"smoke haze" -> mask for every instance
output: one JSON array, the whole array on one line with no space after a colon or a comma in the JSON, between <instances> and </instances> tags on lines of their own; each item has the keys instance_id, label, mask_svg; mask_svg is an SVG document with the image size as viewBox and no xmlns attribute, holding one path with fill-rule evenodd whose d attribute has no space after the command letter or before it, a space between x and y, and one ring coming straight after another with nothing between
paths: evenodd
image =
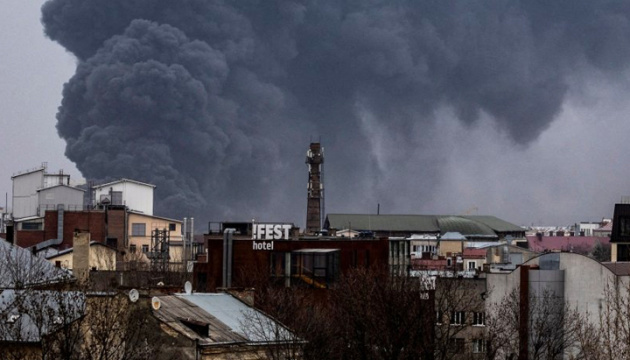
<instances>
[{"instance_id":1,"label":"smoke haze","mask_svg":"<svg viewBox=\"0 0 630 360\"><path fill-rule=\"evenodd\" d=\"M377 202L391 213L432 213L462 211L470 205L515 222L536 219L508 209L527 206L536 213L545 201L560 192L564 199L577 198L601 185L596 182L583 188L568 186L562 180L540 192L532 184L545 181L546 170L528 177L538 165L554 167L563 161L535 151L555 123L573 119L566 104L588 112L588 91L610 94L595 83L604 79L622 88L630 55L630 2L586 1L527 2L505 1L243 1L231 2L200 0L49 0L42 8L45 33L78 58L76 74L65 84L56 128L67 144L66 155L89 180L104 181L124 177L156 184L156 214L173 217L194 216L199 220L250 219L303 222L305 217L307 176L303 158L309 142L321 138L326 152L325 178L327 212L375 212ZM549 213L566 210L571 202L559 202Z\"/></svg>"}]
</instances>

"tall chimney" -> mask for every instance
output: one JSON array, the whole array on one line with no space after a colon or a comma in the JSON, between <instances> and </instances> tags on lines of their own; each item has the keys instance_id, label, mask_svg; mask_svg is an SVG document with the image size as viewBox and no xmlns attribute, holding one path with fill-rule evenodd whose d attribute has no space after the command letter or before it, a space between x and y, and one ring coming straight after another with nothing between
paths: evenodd
<instances>
[{"instance_id":1,"label":"tall chimney","mask_svg":"<svg viewBox=\"0 0 630 360\"><path fill-rule=\"evenodd\" d=\"M306 231L307 234L315 234L321 230L321 222L323 202L323 194L324 190L322 177L324 157L323 156L323 149L319 143L311 143L308 151L307 152L306 163L309 169L308 191L307 200L307 208Z\"/></svg>"}]
</instances>

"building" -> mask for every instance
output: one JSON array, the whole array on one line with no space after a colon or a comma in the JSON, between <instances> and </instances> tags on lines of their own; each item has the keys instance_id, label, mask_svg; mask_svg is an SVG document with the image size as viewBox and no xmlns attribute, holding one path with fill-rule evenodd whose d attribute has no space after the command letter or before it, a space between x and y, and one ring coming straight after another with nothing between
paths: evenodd
<instances>
[{"instance_id":1,"label":"building","mask_svg":"<svg viewBox=\"0 0 630 360\"><path fill-rule=\"evenodd\" d=\"M323 289L333 284L343 272L350 268L376 265L386 267L392 257L398 258L393 265L404 268L409 260L409 247L406 240L402 244L398 241L381 238L367 237L355 239L324 236L300 236L293 224L279 223L266 223L226 222L216 229L211 225L208 234L204 235L207 251L207 263L195 263L195 288L199 291L211 291L223 287L245 287L252 286L261 281L278 283L287 286L300 286Z\"/></svg>"},{"instance_id":2,"label":"building","mask_svg":"<svg viewBox=\"0 0 630 360\"><path fill-rule=\"evenodd\" d=\"M536 252L575 252L583 254L590 254L596 246L608 246L610 242L609 237L581 236L545 236L539 233L534 236L527 236L527 241L529 249Z\"/></svg>"},{"instance_id":3,"label":"building","mask_svg":"<svg viewBox=\"0 0 630 360\"><path fill-rule=\"evenodd\" d=\"M132 211L143 213L149 215L153 215L153 205L155 185L143 183L138 181L123 178L119 180L99 185L93 186L92 204L103 205L125 206Z\"/></svg>"},{"instance_id":4,"label":"building","mask_svg":"<svg viewBox=\"0 0 630 360\"><path fill-rule=\"evenodd\" d=\"M178 354L180 359L283 359L301 359L303 342L290 329L228 293L192 293L190 294L178 294L156 297L158 305L153 307L153 314L160 321L162 330L174 337L182 338Z\"/></svg>"},{"instance_id":5,"label":"building","mask_svg":"<svg viewBox=\"0 0 630 360\"><path fill-rule=\"evenodd\" d=\"M10 231L31 230L40 230L44 228L43 218L46 211L62 209L71 210L82 210L84 206L84 190L70 186L70 175L65 174L61 171L57 174L49 174L45 164L38 168L20 173L11 177L13 186L12 195L12 211L13 227Z\"/></svg>"},{"instance_id":6,"label":"building","mask_svg":"<svg viewBox=\"0 0 630 360\"><path fill-rule=\"evenodd\" d=\"M551 334L562 331L562 321L555 321L568 309L575 309L583 321L587 321L599 328L600 321L612 298L608 295L610 291L621 291L623 296L627 296L629 276L620 276L610 269L615 265L603 264L583 255L565 252L543 254L527 261L510 272L486 273L487 285L490 290L486 303L486 311L493 311L513 293L518 302L516 306L520 309L520 324L518 328L519 348L513 352L521 359L528 359L528 353L535 351L531 342L540 337L536 329L542 329L542 325L536 327L532 321L545 325ZM560 355L567 359L571 355L572 347L563 347ZM547 317L537 319L536 315L544 311ZM550 306L549 302L555 302L560 306Z\"/></svg>"},{"instance_id":7,"label":"building","mask_svg":"<svg viewBox=\"0 0 630 360\"><path fill-rule=\"evenodd\" d=\"M493 241L504 240L509 234L516 242L525 241L525 229L493 216L458 216L448 215L444 216L436 215L386 215L364 214L328 214L323 227L331 235L335 235L337 230L348 229L356 231L370 233L377 237L409 237L413 235L443 235L449 232L457 232L464 236L470 241Z\"/></svg>"},{"instance_id":8,"label":"building","mask_svg":"<svg viewBox=\"0 0 630 360\"><path fill-rule=\"evenodd\" d=\"M615 203L611 237L610 241L611 245L611 262L626 262L630 261L630 202L625 202L616 204Z\"/></svg>"}]
</instances>

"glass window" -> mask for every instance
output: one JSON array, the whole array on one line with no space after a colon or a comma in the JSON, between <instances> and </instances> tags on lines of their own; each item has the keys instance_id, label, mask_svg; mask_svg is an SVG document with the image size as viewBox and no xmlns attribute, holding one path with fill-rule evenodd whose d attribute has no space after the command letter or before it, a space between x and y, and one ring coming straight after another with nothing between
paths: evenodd
<instances>
[{"instance_id":1,"label":"glass window","mask_svg":"<svg viewBox=\"0 0 630 360\"><path fill-rule=\"evenodd\" d=\"M485 313L483 312L473 312L473 325L480 326L484 326L485 324Z\"/></svg>"},{"instance_id":2,"label":"glass window","mask_svg":"<svg viewBox=\"0 0 630 360\"><path fill-rule=\"evenodd\" d=\"M131 244L130 247L130 253L132 253L132 254L136 252L136 246L135 244Z\"/></svg>"},{"instance_id":3,"label":"glass window","mask_svg":"<svg viewBox=\"0 0 630 360\"><path fill-rule=\"evenodd\" d=\"M465 324L466 320L466 316L464 311L452 311L451 314L450 324L453 325L461 325Z\"/></svg>"},{"instance_id":4,"label":"glass window","mask_svg":"<svg viewBox=\"0 0 630 360\"><path fill-rule=\"evenodd\" d=\"M149 252L149 246L147 245L142 245L142 252L145 253Z\"/></svg>"},{"instance_id":5,"label":"glass window","mask_svg":"<svg viewBox=\"0 0 630 360\"><path fill-rule=\"evenodd\" d=\"M453 353L462 353L464 352L465 340L462 338L451 338L449 342L449 350Z\"/></svg>"},{"instance_id":6,"label":"glass window","mask_svg":"<svg viewBox=\"0 0 630 360\"><path fill-rule=\"evenodd\" d=\"M142 223L132 223L132 236L146 236L146 224Z\"/></svg>"},{"instance_id":7,"label":"glass window","mask_svg":"<svg viewBox=\"0 0 630 360\"><path fill-rule=\"evenodd\" d=\"M484 339L473 339L472 343L473 347L473 353L485 353L486 351L486 343Z\"/></svg>"}]
</instances>

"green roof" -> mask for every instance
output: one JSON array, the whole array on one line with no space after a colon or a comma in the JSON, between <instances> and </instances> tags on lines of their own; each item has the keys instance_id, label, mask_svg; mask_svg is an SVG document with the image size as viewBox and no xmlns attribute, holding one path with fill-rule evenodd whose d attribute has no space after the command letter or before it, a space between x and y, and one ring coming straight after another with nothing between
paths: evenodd
<instances>
[{"instance_id":1,"label":"green roof","mask_svg":"<svg viewBox=\"0 0 630 360\"><path fill-rule=\"evenodd\" d=\"M439 232L440 230L435 216L427 215L385 215L363 214L328 214L325 227L331 229L348 229L370 231L405 231L428 232Z\"/></svg>"},{"instance_id":2,"label":"green roof","mask_svg":"<svg viewBox=\"0 0 630 360\"><path fill-rule=\"evenodd\" d=\"M483 223L457 216L442 216L438 218L438 223L442 234L449 232L457 232L464 235L473 235L496 236L496 232L494 230Z\"/></svg>"},{"instance_id":3,"label":"green roof","mask_svg":"<svg viewBox=\"0 0 630 360\"><path fill-rule=\"evenodd\" d=\"M476 216L460 216L477 222L483 223L497 232L521 232L525 231L522 227L508 222L493 216L483 215Z\"/></svg>"},{"instance_id":4,"label":"green roof","mask_svg":"<svg viewBox=\"0 0 630 360\"><path fill-rule=\"evenodd\" d=\"M324 227L328 229L349 229L363 231L385 231L400 232L433 233L459 232L464 235L494 235L501 232L523 232L523 228L492 216L465 216L443 215L386 215L364 214L328 214Z\"/></svg>"}]
</instances>

